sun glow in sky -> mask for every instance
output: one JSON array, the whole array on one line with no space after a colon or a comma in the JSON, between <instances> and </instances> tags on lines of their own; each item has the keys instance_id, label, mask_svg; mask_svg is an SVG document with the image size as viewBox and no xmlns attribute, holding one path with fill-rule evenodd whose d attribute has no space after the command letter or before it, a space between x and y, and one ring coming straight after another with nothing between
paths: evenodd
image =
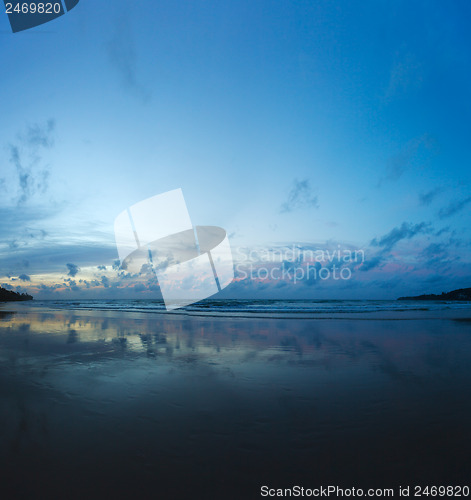
<instances>
[{"instance_id":1,"label":"sun glow in sky","mask_svg":"<svg viewBox=\"0 0 471 500\"><path fill-rule=\"evenodd\" d=\"M182 187L193 224L210 224L226 228L236 259L237 281L221 293L221 297L395 298L400 295L434 292L469 286L470 198L471 37L468 27L471 10L469 2L321 2L170 2L81 0L75 9L59 19L24 32L11 34L6 15L0 15L1 109L0 136L0 286L33 293L37 298L160 297L157 279L151 274L130 275L118 267L113 231L113 220L120 211L149 196ZM250 265L243 257L251 247L277 252L293 248L364 250L364 262L348 263L349 280L317 279L240 279ZM295 263L284 257L276 264L285 270ZM258 255L251 263L256 269L268 266ZM324 260L319 265L329 268L346 263ZM296 261L301 268L309 263Z\"/></svg>"}]
</instances>

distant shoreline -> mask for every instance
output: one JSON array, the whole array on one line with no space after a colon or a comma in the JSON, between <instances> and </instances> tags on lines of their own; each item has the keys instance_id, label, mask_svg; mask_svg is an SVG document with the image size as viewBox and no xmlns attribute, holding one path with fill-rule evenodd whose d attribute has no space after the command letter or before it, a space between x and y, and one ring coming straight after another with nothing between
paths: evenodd
<instances>
[{"instance_id":1,"label":"distant shoreline","mask_svg":"<svg viewBox=\"0 0 471 500\"><path fill-rule=\"evenodd\" d=\"M426 301L434 301L438 300L449 301L471 301L471 288L464 288L445 293L443 291L441 295L435 294L425 294L417 296L412 296L400 297L396 300L404 301L405 300L412 300L417 301L421 300Z\"/></svg>"}]
</instances>

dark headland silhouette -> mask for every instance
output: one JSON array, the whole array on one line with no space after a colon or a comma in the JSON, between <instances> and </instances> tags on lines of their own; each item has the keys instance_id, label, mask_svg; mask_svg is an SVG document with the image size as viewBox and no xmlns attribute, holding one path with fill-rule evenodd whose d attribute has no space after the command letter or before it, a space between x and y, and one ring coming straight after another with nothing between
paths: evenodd
<instances>
[{"instance_id":1,"label":"dark headland silhouette","mask_svg":"<svg viewBox=\"0 0 471 500\"><path fill-rule=\"evenodd\" d=\"M13 301L22 301L31 300L34 298L30 295L25 293L21 293L21 294L16 292L10 291L0 287L0 302Z\"/></svg>"},{"instance_id":2,"label":"dark headland silhouette","mask_svg":"<svg viewBox=\"0 0 471 500\"><path fill-rule=\"evenodd\" d=\"M433 294L427 294L416 296L400 297L396 300L436 300L459 301L471 301L471 288L464 288L445 293L443 291L441 295Z\"/></svg>"}]
</instances>

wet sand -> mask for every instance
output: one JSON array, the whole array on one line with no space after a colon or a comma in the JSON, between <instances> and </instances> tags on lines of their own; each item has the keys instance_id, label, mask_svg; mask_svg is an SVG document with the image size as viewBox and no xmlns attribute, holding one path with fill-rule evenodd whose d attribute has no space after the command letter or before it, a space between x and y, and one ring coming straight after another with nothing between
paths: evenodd
<instances>
[{"instance_id":1,"label":"wet sand","mask_svg":"<svg viewBox=\"0 0 471 500\"><path fill-rule=\"evenodd\" d=\"M312 488L330 484L368 488L413 485L468 485L471 474L471 321L459 312L428 317L420 313L386 319L375 316L328 319L226 317L89 311L52 311L4 304L0 306L0 451L3 498L260 498L260 486L283 488L297 485Z\"/></svg>"}]
</instances>

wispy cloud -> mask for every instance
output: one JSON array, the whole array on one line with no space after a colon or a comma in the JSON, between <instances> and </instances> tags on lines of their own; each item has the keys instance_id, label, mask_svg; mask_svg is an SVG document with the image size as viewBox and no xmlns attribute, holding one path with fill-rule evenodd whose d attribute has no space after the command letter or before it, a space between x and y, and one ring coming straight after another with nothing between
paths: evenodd
<instances>
[{"instance_id":1,"label":"wispy cloud","mask_svg":"<svg viewBox=\"0 0 471 500\"><path fill-rule=\"evenodd\" d=\"M390 232L378 239L374 238L371 242L371 246L380 247L387 251L391 250L399 241L406 239L410 239L417 235L417 234L424 233L430 230L430 224L423 222L416 224L405 222L403 222L401 226L393 228Z\"/></svg>"},{"instance_id":2,"label":"wispy cloud","mask_svg":"<svg viewBox=\"0 0 471 500\"><path fill-rule=\"evenodd\" d=\"M24 140L29 146L33 147L37 147L41 146L45 148L51 148L54 144L54 139L53 134L55 130L55 122L53 119L49 119L45 124L41 125L37 123L29 126L24 136Z\"/></svg>"},{"instance_id":3,"label":"wispy cloud","mask_svg":"<svg viewBox=\"0 0 471 500\"><path fill-rule=\"evenodd\" d=\"M469 196L460 200L454 201L447 206L439 210L438 215L439 218L442 219L450 217L462 211L471 201L471 196Z\"/></svg>"},{"instance_id":4,"label":"wispy cloud","mask_svg":"<svg viewBox=\"0 0 471 500\"><path fill-rule=\"evenodd\" d=\"M51 148L54 144L55 121L51 119L42 124L35 124L28 126L24 132L19 134L15 141L9 143L7 147L9 154L9 163L13 166L14 170L9 172L9 178L7 183L4 178L0 184L0 188L4 191L9 191L18 205L26 204L35 194L42 194L48 189L48 180L50 173L49 168L43 164L42 150Z\"/></svg>"},{"instance_id":5,"label":"wispy cloud","mask_svg":"<svg viewBox=\"0 0 471 500\"><path fill-rule=\"evenodd\" d=\"M0 232L3 242L22 236L25 238L32 238L36 237L42 239L46 234L45 230L37 229L32 229L32 225L37 226L41 221L50 217L56 213L57 207L43 208L22 206L20 207L0 207Z\"/></svg>"},{"instance_id":6,"label":"wispy cloud","mask_svg":"<svg viewBox=\"0 0 471 500\"><path fill-rule=\"evenodd\" d=\"M35 252L40 248L46 248L47 231L42 228L49 218L53 218L56 212L56 208L52 206L47 208L35 207L24 205L8 208L0 207L0 233L2 237L0 241L0 266L9 269L12 265L16 268L25 267L24 262L30 262L30 255Z\"/></svg>"},{"instance_id":7,"label":"wispy cloud","mask_svg":"<svg viewBox=\"0 0 471 500\"><path fill-rule=\"evenodd\" d=\"M377 186L381 187L384 183L399 180L409 169L419 167L425 163L434 153L436 141L427 134L423 134L422 136L412 139L396 154L389 159L384 172L378 181Z\"/></svg>"},{"instance_id":8,"label":"wispy cloud","mask_svg":"<svg viewBox=\"0 0 471 500\"><path fill-rule=\"evenodd\" d=\"M415 224L404 222L400 226L393 228L390 232L379 238L375 238L370 242L370 246L379 248L379 251L367 258L360 268L360 270L364 272L381 267L388 262L391 255L391 251L400 241L410 239L419 234L424 233L428 233L431 229L430 224L423 222Z\"/></svg>"},{"instance_id":9,"label":"wispy cloud","mask_svg":"<svg viewBox=\"0 0 471 500\"><path fill-rule=\"evenodd\" d=\"M429 206L436 198L439 195L445 190L441 187L437 187L427 192L424 192L419 194L419 202L421 206Z\"/></svg>"},{"instance_id":10,"label":"wispy cloud","mask_svg":"<svg viewBox=\"0 0 471 500\"><path fill-rule=\"evenodd\" d=\"M380 253L376 255L368 258L367 258L360 268L361 271L365 272L379 267L386 262L386 257L387 257L385 253Z\"/></svg>"},{"instance_id":11,"label":"wispy cloud","mask_svg":"<svg viewBox=\"0 0 471 500\"><path fill-rule=\"evenodd\" d=\"M318 196L314 194L308 179L300 180L295 179L286 201L281 205L280 212L283 213L290 212L298 209L309 208L318 208Z\"/></svg>"},{"instance_id":12,"label":"wispy cloud","mask_svg":"<svg viewBox=\"0 0 471 500\"><path fill-rule=\"evenodd\" d=\"M106 46L109 59L116 71L124 88L146 103L151 99L151 94L138 79L138 73L137 69L138 57L134 37L128 20L122 20L117 23L112 37L109 41Z\"/></svg>"},{"instance_id":13,"label":"wispy cloud","mask_svg":"<svg viewBox=\"0 0 471 500\"><path fill-rule=\"evenodd\" d=\"M64 275L64 269L68 275L69 269L65 263L73 263L81 270L92 267L96 269L97 263L101 262L108 263L111 270L111 265L117 254L115 242L111 240L107 242L90 242L74 243L60 242L53 238L41 241L35 241L34 244L26 245L22 243L13 251L7 248L0 252L0 277L8 272L13 275L17 275L25 271L24 261L29 262L28 274L33 275L37 273L44 275ZM97 271L102 275L104 271ZM115 271L120 271L119 267Z\"/></svg>"}]
</instances>

